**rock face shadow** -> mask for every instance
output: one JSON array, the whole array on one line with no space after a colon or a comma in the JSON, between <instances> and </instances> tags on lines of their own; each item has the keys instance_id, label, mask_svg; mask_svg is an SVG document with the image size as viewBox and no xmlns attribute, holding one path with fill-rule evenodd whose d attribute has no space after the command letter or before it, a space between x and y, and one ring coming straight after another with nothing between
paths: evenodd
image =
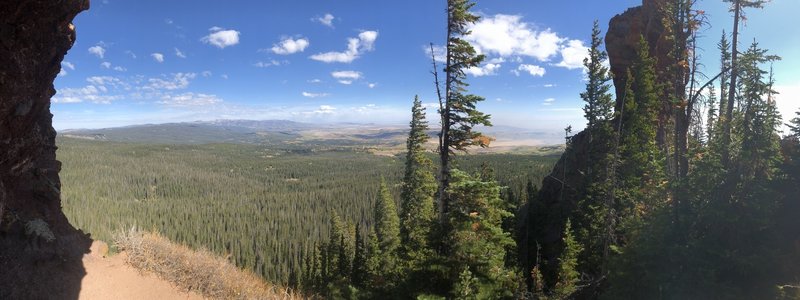
<instances>
[{"instance_id":1,"label":"rock face shadow","mask_svg":"<svg viewBox=\"0 0 800 300\"><path fill-rule=\"evenodd\" d=\"M56 93L52 83L61 69L60 63L75 41L75 28L71 22L78 13L89 8L89 0L18 0L0 2L0 299L77 299L81 281L85 273L81 259L88 251L91 241L89 237L70 225L61 209L59 172L62 165L56 159L55 132L50 111L50 98Z\"/></svg>"}]
</instances>

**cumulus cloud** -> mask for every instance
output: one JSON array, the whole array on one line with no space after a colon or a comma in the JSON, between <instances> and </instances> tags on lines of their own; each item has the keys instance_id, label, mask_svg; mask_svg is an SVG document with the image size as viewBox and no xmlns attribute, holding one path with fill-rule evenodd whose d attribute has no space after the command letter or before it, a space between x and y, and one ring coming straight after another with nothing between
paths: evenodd
<instances>
[{"instance_id":1,"label":"cumulus cloud","mask_svg":"<svg viewBox=\"0 0 800 300\"><path fill-rule=\"evenodd\" d=\"M102 65L100 66L107 69L111 68L111 63L109 62L103 62L99 65Z\"/></svg>"},{"instance_id":2,"label":"cumulus cloud","mask_svg":"<svg viewBox=\"0 0 800 300\"><path fill-rule=\"evenodd\" d=\"M222 102L223 100L215 95L209 94L187 92L180 94L176 95L166 94L162 96L160 101L156 102L160 104L173 107L183 107L204 106L211 105Z\"/></svg>"},{"instance_id":3,"label":"cumulus cloud","mask_svg":"<svg viewBox=\"0 0 800 300\"><path fill-rule=\"evenodd\" d=\"M148 79L148 83L143 89L150 90L173 90L184 89L188 87L191 81L196 77L196 73L175 73L170 75L172 77L160 78L152 78Z\"/></svg>"},{"instance_id":4,"label":"cumulus cloud","mask_svg":"<svg viewBox=\"0 0 800 300\"><path fill-rule=\"evenodd\" d=\"M343 52L328 52L316 54L311 56L311 59L328 63L332 63L336 62L343 63L349 63L356 59L365 52L374 50L374 43L378 36L378 31L362 31L357 38L349 38L348 41L347 50Z\"/></svg>"},{"instance_id":5,"label":"cumulus cloud","mask_svg":"<svg viewBox=\"0 0 800 300\"><path fill-rule=\"evenodd\" d=\"M520 72L524 72L528 73L532 76L537 77L541 77L545 75L546 71L543 67L538 66L529 64L520 64L517 69L512 71L513 72L518 76L519 76Z\"/></svg>"},{"instance_id":6,"label":"cumulus cloud","mask_svg":"<svg viewBox=\"0 0 800 300\"><path fill-rule=\"evenodd\" d=\"M532 57L542 61L548 61L557 54L564 39L549 29L543 30L537 30L527 23L523 22L521 15L512 15L496 14L498 15L484 17L469 28L473 33L465 38L475 47L478 52L486 54L496 54L502 56L518 55Z\"/></svg>"},{"instance_id":7,"label":"cumulus cloud","mask_svg":"<svg viewBox=\"0 0 800 300\"><path fill-rule=\"evenodd\" d=\"M174 48L175 52L175 55L180 58L186 58L186 56L180 49L176 48Z\"/></svg>"},{"instance_id":8,"label":"cumulus cloud","mask_svg":"<svg viewBox=\"0 0 800 300\"><path fill-rule=\"evenodd\" d=\"M333 28L333 21L335 18L332 14L328 13L327 12L324 16L317 18L313 19L316 21L326 26Z\"/></svg>"},{"instance_id":9,"label":"cumulus cloud","mask_svg":"<svg viewBox=\"0 0 800 300\"><path fill-rule=\"evenodd\" d=\"M115 66L113 69L116 71L123 72L127 71L127 69L123 67L119 66Z\"/></svg>"},{"instance_id":10,"label":"cumulus cloud","mask_svg":"<svg viewBox=\"0 0 800 300\"><path fill-rule=\"evenodd\" d=\"M302 96L310 98L326 97L330 95L331 94L325 93L317 93L305 92L306 91L302 92Z\"/></svg>"},{"instance_id":11,"label":"cumulus cloud","mask_svg":"<svg viewBox=\"0 0 800 300\"><path fill-rule=\"evenodd\" d=\"M305 48L309 47L309 40L305 38L291 39L293 38L285 38L275 45L269 50L276 54L282 55L286 55L293 54L299 52L303 52Z\"/></svg>"},{"instance_id":12,"label":"cumulus cloud","mask_svg":"<svg viewBox=\"0 0 800 300\"><path fill-rule=\"evenodd\" d=\"M92 54L93 54L99 58L103 59L106 51L107 50L100 45L98 45L88 48L88 51Z\"/></svg>"},{"instance_id":13,"label":"cumulus cloud","mask_svg":"<svg viewBox=\"0 0 800 300\"><path fill-rule=\"evenodd\" d=\"M368 87L371 88L375 88L377 85L377 83L368 83Z\"/></svg>"},{"instance_id":14,"label":"cumulus cloud","mask_svg":"<svg viewBox=\"0 0 800 300\"><path fill-rule=\"evenodd\" d=\"M500 64L492 63L488 63L481 66L472 67L465 69L465 73L476 77L485 76L496 75L498 70L501 66Z\"/></svg>"},{"instance_id":15,"label":"cumulus cloud","mask_svg":"<svg viewBox=\"0 0 800 300\"><path fill-rule=\"evenodd\" d=\"M359 79L363 76L360 72L354 71L336 71L331 73L331 76L338 80L339 83L347 85L351 84L354 81Z\"/></svg>"},{"instance_id":16,"label":"cumulus cloud","mask_svg":"<svg viewBox=\"0 0 800 300\"><path fill-rule=\"evenodd\" d=\"M542 104L546 106L550 106L551 105L555 102L555 98L548 98L544 100Z\"/></svg>"},{"instance_id":17,"label":"cumulus cloud","mask_svg":"<svg viewBox=\"0 0 800 300\"><path fill-rule=\"evenodd\" d=\"M203 42L215 46L221 49L226 47L235 45L239 43L240 32L235 30L227 30L220 27L215 26L209 29L211 33L200 40Z\"/></svg>"},{"instance_id":18,"label":"cumulus cloud","mask_svg":"<svg viewBox=\"0 0 800 300\"><path fill-rule=\"evenodd\" d=\"M160 53L152 53L151 56L154 60L160 63L163 63L164 59L164 55Z\"/></svg>"},{"instance_id":19,"label":"cumulus cloud","mask_svg":"<svg viewBox=\"0 0 800 300\"><path fill-rule=\"evenodd\" d=\"M583 61L589 54L589 48L585 46L582 41L578 40L570 40L561 50L562 61L555 65L569 69L576 69L583 68Z\"/></svg>"}]
</instances>

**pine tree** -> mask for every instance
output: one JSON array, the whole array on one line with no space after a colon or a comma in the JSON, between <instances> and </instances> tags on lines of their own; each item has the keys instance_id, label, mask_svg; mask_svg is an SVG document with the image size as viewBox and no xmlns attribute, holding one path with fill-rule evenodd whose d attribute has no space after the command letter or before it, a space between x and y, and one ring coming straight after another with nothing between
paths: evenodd
<instances>
[{"instance_id":1,"label":"pine tree","mask_svg":"<svg viewBox=\"0 0 800 300\"><path fill-rule=\"evenodd\" d=\"M623 160L619 170L621 189L620 201L622 206L618 210L622 218L632 217L636 219L644 213L651 211L655 208L657 199L660 195L660 187L665 179L662 164L663 160L661 152L656 144L656 129L653 121L657 119L659 107L658 89L656 85L655 60L650 57L647 42L641 36L636 59L629 79L631 84L630 94L626 96L624 112L621 117L626 129L621 137L620 156Z\"/></svg>"},{"instance_id":2,"label":"pine tree","mask_svg":"<svg viewBox=\"0 0 800 300\"><path fill-rule=\"evenodd\" d=\"M800 110L795 113L796 117L792 118L787 126L790 128L790 135L791 135L797 138L800 138Z\"/></svg>"},{"instance_id":3,"label":"pine tree","mask_svg":"<svg viewBox=\"0 0 800 300\"><path fill-rule=\"evenodd\" d=\"M579 95L586 102L583 109L584 115L588 122L587 128L595 128L601 121L610 120L613 116L614 101L609 92L611 87L608 83L611 79L608 68L604 64L608 57L606 53L599 48L602 44L602 39L598 21L594 20L593 26L589 56L583 60L583 64L587 71L588 79L586 86L586 90Z\"/></svg>"},{"instance_id":4,"label":"pine tree","mask_svg":"<svg viewBox=\"0 0 800 300\"><path fill-rule=\"evenodd\" d=\"M568 219L564 228L563 240L563 250L561 256L559 257L558 280L554 287L552 295L553 299L571 299L573 294L578 290L578 286L580 279L580 275L577 270L578 264L578 257L583 250L581 245L575 239L572 232L571 223Z\"/></svg>"},{"instance_id":5,"label":"pine tree","mask_svg":"<svg viewBox=\"0 0 800 300\"><path fill-rule=\"evenodd\" d=\"M511 297L516 289L518 275L512 270L507 269L505 260L507 249L513 249L515 244L509 233L502 230L502 219L512 214L502 208L503 201L500 197L500 186L494 181L485 181L479 177L474 177L454 168L452 174L452 183L448 191L452 198L454 210L450 213L450 227L453 228L448 240L452 248L451 258L454 265L464 268L468 267L472 275L478 280L479 298L489 295Z\"/></svg>"},{"instance_id":6,"label":"pine tree","mask_svg":"<svg viewBox=\"0 0 800 300\"><path fill-rule=\"evenodd\" d=\"M400 244L399 227L399 220L394 200L388 188L384 179L382 179L380 187L379 196L375 209L375 230L380 252L381 265L383 276L386 280L387 284L392 282L397 274L398 250Z\"/></svg>"},{"instance_id":7,"label":"pine tree","mask_svg":"<svg viewBox=\"0 0 800 300\"><path fill-rule=\"evenodd\" d=\"M475 5L469 0L448 0L447 13L447 33L444 95L441 94L434 60L434 75L436 79L436 86L440 104L441 130L439 134L439 148L440 162L439 205L440 223L445 224L450 210L447 190L450 184L451 160L456 151L464 151L471 146L487 147L491 139L474 130L473 127L477 125L491 126L490 117L477 109L476 104L485 98L467 93L466 69L478 66L484 59L485 55L478 55L472 45L462 38L470 33L469 26L479 20L479 16L472 14L469 10Z\"/></svg>"},{"instance_id":8,"label":"pine tree","mask_svg":"<svg viewBox=\"0 0 800 300\"><path fill-rule=\"evenodd\" d=\"M434 195L436 191L436 184L435 179L431 171L433 164L430 159L426 156L424 147L428 140L428 125L425 119L425 110L420 100L416 96L412 109L412 117L407 145L405 171L401 193L402 211L400 218L400 231L402 243L402 251L408 264L415 267L421 264L432 252L428 242L429 241L434 218Z\"/></svg>"},{"instance_id":9,"label":"pine tree","mask_svg":"<svg viewBox=\"0 0 800 300\"><path fill-rule=\"evenodd\" d=\"M733 111L735 102L736 90L738 86L737 82L739 74L740 68L738 61L738 49L739 27L740 21L744 19L743 8L763 8L763 5L769 2L769 0L722 0L731 4L730 11L734 13L734 18L731 57L731 64L732 68L730 76L726 107L725 120L722 136L722 164L727 167L730 162L731 132L732 128Z\"/></svg>"},{"instance_id":10,"label":"pine tree","mask_svg":"<svg viewBox=\"0 0 800 300\"><path fill-rule=\"evenodd\" d=\"M376 235L379 241L381 251L384 256L390 256L395 255L396 251L400 244L399 233L399 220L394 200L386 184L385 179L382 179L381 182L378 201L376 203L375 213Z\"/></svg>"},{"instance_id":11,"label":"pine tree","mask_svg":"<svg viewBox=\"0 0 800 300\"><path fill-rule=\"evenodd\" d=\"M361 233L360 223L356 226L355 239L355 250L352 269L352 273L350 277L353 285L356 287L361 288L365 287L368 278L367 267L367 259L368 255L367 250L367 245Z\"/></svg>"},{"instance_id":12,"label":"pine tree","mask_svg":"<svg viewBox=\"0 0 800 300\"><path fill-rule=\"evenodd\" d=\"M718 115L718 127L723 128L719 124L723 124L725 116L727 100L725 94L728 90L728 85L731 69L731 62L730 43L727 39L727 35L723 29L721 40L717 43L717 47L720 52L720 78L719 76L720 92L719 106Z\"/></svg>"},{"instance_id":13,"label":"pine tree","mask_svg":"<svg viewBox=\"0 0 800 300\"><path fill-rule=\"evenodd\" d=\"M709 86L709 90L707 106L707 110L706 133L707 141L710 142L713 138L715 130L715 121L718 120L717 111L717 103L718 99L713 85Z\"/></svg>"}]
</instances>

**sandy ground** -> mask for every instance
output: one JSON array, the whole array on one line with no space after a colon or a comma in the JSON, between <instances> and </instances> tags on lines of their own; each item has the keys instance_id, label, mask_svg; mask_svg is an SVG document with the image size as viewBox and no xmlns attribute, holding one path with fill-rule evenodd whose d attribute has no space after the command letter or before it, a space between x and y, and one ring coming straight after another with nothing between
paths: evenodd
<instances>
[{"instance_id":1,"label":"sandy ground","mask_svg":"<svg viewBox=\"0 0 800 300\"><path fill-rule=\"evenodd\" d=\"M147 300L164 299L203 299L199 294L182 292L175 286L151 274L142 274L132 267L124 263L124 253L105 258L91 254L84 255L83 263L87 274L82 280L79 299L143 299Z\"/></svg>"}]
</instances>

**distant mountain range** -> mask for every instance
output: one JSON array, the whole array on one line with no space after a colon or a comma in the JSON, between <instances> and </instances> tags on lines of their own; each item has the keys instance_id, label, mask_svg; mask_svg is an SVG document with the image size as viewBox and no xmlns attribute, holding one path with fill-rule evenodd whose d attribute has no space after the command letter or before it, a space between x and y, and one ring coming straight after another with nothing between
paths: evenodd
<instances>
[{"instance_id":1,"label":"distant mountain range","mask_svg":"<svg viewBox=\"0 0 800 300\"><path fill-rule=\"evenodd\" d=\"M326 147L370 147L392 149L403 148L407 134L407 125L388 125L349 123L314 124L283 120L216 120L179 123L149 124L99 129L72 129L59 132L59 137L121 142L176 144L238 143L247 144L258 144L274 146L309 147L313 148ZM563 143L563 137L553 133L548 133L507 126L496 126L477 129L495 138L492 149L517 149L521 147L533 147L538 148L549 145L558 145ZM436 133L432 130L428 133L434 138Z\"/></svg>"}]
</instances>

